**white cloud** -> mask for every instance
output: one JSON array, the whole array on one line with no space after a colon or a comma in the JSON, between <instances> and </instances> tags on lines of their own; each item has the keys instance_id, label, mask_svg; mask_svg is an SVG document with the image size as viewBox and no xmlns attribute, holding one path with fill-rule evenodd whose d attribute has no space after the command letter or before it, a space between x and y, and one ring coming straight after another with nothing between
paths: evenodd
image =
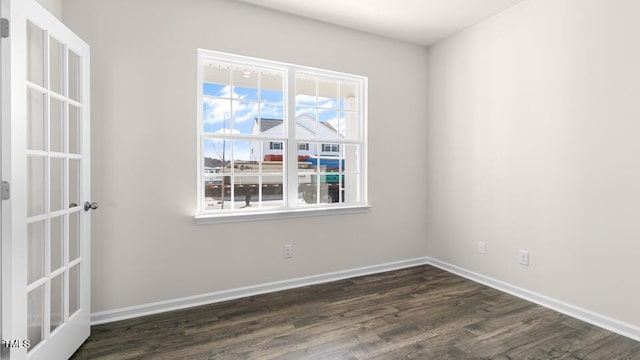
<instances>
[{"instance_id":1,"label":"white cloud","mask_svg":"<svg viewBox=\"0 0 640 360\"><path fill-rule=\"evenodd\" d=\"M316 96L312 95L298 94L296 96L296 104L301 105L316 105ZM317 106L327 108L333 108L333 109L337 108L337 104L335 99L319 97Z\"/></svg>"},{"instance_id":2,"label":"white cloud","mask_svg":"<svg viewBox=\"0 0 640 360\"><path fill-rule=\"evenodd\" d=\"M315 109L313 108L297 108L296 111L296 117L303 115L307 115L313 118L315 118L316 114L315 113Z\"/></svg>"},{"instance_id":3,"label":"white cloud","mask_svg":"<svg viewBox=\"0 0 640 360\"><path fill-rule=\"evenodd\" d=\"M235 92L231 93L231 86L225 86L220 91L218 95L222 98L203 97L203 122L206 124L210 124L219 123L225 121L230 121L231 117L231 107L229 98L240 100L245 99L247 95L241 95ZM249 104L244 102L240 103L236 103L234 110L234 116L244 111L251 111L247 114L245 114L236 119L237 122L241 122L249 120L253 118L251 112L257 113L257 104L253 103Z\"/></svg>"},{"instance_id":4,"label":"white cloud","mask_svg":"<svg viewBox=\"0 0 640 360\"><path fill-rule=\"evenodd\" d=\"M240 134L240 131L236 129L232 129L226 128L224 129L220 129L214 132L214 133L219 134ZM211 140L214 141L222 141L220 140Z\"/></svg>"},{"instance_id":5,"label":"white cloud","mask_svg":"<svg viewBox=\"0 0 640 360\"><path fill-rule=\"evenodd\" d=\"M337 108L337 105L333 100L329 99L321 99L323 98L319 99L319 103L318 105L319 107L330 108L334 109Z\"/></svg>"},{"instance_id":6,"label":"white cloud","mask_svg":"<svg viewBox=\"0 0 640 360\"><path fill-rule=\"evenodd\" d=\"M299 104L315 104L316 102L316 96L310 95L301 94L297 94L296 97L296 103Z\"/></svg>"},{"instance_id":7,"label":"white cloud","mask_svg":"<svg viewBox=\"0 0 640 360\"><path fill-rule=\"evenodd\" d=\"M264 118L273 118L282 119L283 117L283 107L279 105L265 104L264 104L261 110L261 116Z\"/></svg>"},{"instance_id":8,"label":"white cloud","mask_svg":"<svg viewBox=\"0 0 640 360\"><path fill-rule=\"evenodd\" d=\"M209 98L203 98L203 122L206 124L210 124L219 123L225 121L227 122L230 121L230 101L225 99Z\"/></svg>"},{"instance_id":9,"label":"white cloud","mask_svg":"<svg viewBox=\"0 0 640 360\"><path fill-rule=\"evenodd\" d=\"M229 123L231 116L231 108L230 101L226 99L210 98L204 98L203 101L204 107L203 122L206 124L211 124L225 122ZM243 122L251 120L257 116L258 110L258 104L253 102L234 102L233 113L235 122Z\"/></svg>"},{"instance_id":10,"label":"white cloud","mask_svg":"<svg viewBox=\"0 0 640 360\"><path fill-rule=\"evenodd\" d=\"M249 103L244 102L240 103L236 103L236 105L234 108L234 120L236 123L240 123L252 120L257 117L258 109L258 103Z\"/></svg>"}]
</instances>

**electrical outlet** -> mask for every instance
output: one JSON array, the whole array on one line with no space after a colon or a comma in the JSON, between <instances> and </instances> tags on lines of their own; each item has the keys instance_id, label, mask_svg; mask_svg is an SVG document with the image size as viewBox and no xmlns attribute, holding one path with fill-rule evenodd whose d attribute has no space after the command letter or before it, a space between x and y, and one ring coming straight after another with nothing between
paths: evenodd
<instances>
[{"instance_id":1,"label":"electrical outlet","mask_svg":"<svg viewBox=\"0 0 640 360\"><path fill-rule=\"evenodd\" d=\"M483 254L487 253L486 252L486 243L481 241L482 242L478 242L478 253Z\"/></svg>"},{"instance_id":2,"label":"electrical outlet","mask_svg":"<svg viewBox=\"0 0 640 360\"><path fill-rule=\"evenodd\" d=\"M292 250L292 245L290 244L285 244L283 250L283 257L286 258L292 258L293 255Z\"/></svg>"},{"instance_id":3,"label":"electrical outlet","mask_svg":"<svg viewBox=\"0 0 640 360\"><path fill-rule=\"evenodd\" d=\"M519 252L519 256L518 258L519 264L526 266L529 266L529 252L525 250L520 250Z\"/></svg>"}]
</instances>

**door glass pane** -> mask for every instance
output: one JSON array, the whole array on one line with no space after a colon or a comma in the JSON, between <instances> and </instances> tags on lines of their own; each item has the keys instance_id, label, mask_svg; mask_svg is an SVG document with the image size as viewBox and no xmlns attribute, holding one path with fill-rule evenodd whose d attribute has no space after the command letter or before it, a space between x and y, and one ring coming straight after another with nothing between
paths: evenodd
<instances>
[{"instance_id":1,"label":"door glass pane","mask_svg":"<svg viewBox=\"0 0 640 360\"><path fill-rule=\"evenodd\" d=\"M69 153L78 154L80 153L80 138L79 140L80 132L80 119L81 121L80 113L80 109L72 105L69 105L69 117L68 121L69 123L68 127L69 149Z\"/></svg>"},{"instance_id":2,"label":"door glass pane","mask_svg":"<svg viewBox=\"0 0 640 360\"><path fill-rule=\"evenodd\" d=\"M44 38L42 29L38 27L30 22L27 22L27 80L37 85L44 86Z\"/></svg>"},{"instance_id":3,"label":"door glass pane","mask_svg":"<svg viewBox=\"0 0 640 360\"><path fill-rule=\"evenodd\" d=\"M79 197L80 193L80 168L80 160L74 159L68 159L69 169L69 205L68 203L69 209L80 205Z\"/></svg>"},{"instance_id":4,"label":"door glass pane","mask_svg":"<svg viewBox=\"0 0 640 360\"><path fill-rule=\"evenodd\" d=\"M27 91L27 148L33 150L45 150L45 115L44 111L45 107L45 96L39 92L29 89Z\"/></svg>"},{"instance_id":5,"label":"door glass pane","mask_svg":"<svg viewBox=\"0 0 640 360\"><path fill-rule=\"evenodd\" d=\"M69 261L72 261L79 257L79 237L80 233L79 212L74 212L69 215Z\"/></svg>"},{"instance_id":6,"label":"door glass pane","mask_svg":"<svg viewBox=\"0 0 640 360\"><path fill-rule=\"evenodd\" d=\"M50 158L50 211L55 211L62 210L64 207L63 201L64 189L64 182L63 178L64 170L64 159L60 158Z\"/></svg>"},{"instance_id":7,"label":"door glass pane","mask_svg":"<svg viewBox=\"0 0 640 360\"><path fill-rule=\"evenodd\" d=\"M45 221L39 221L28 225L27 230L27 258L28 266L27 283L30 284L40 278L44 275L44 257L45 235Z\"/></svg>"},{"instance_id":8,"label":"door glass pane","mask_svg":"<svg viewBox=\"0 0 640 360\"><path fill-rule=\"evenodd\" d=\"M64 124L63 107L63 103L57 99L51 98L50 101L50 151L55 152L64 152Z\"/></svg>"},{"instance_id":9,"label":"door glass pane","mask_svg":"<svg viewBox=\"0 0 640 360\"><path fill-rule=\"evenodd\" d=\"M43 338L43 327L44 293L44 286L40 286L28 293L27 314L27 321L28 328L27 337L30 341L30 345L29 349L33 349Z\"/></svg>"},{"instance_id":10,"label":"door glass pane","mask_svg":"<svg viewBox=\"0 0 640 360\"><path fill-rule=\"evenodd\" d=\"M64 272L51 280L50 286L51 288L50 311L50 331L55 330L58 326L62 324L64 318L63 315L63 307L64 303L63 299L64 291Z\"/></svg>"},{"instance_id":11,"label":"door glass pane","mask_svg":"<svg viewBox=\"0 0 640 360\"><path fill-rule=\"evenodd\" d=\"M45 209L44 208L45 200L44 202L45 180L45 158L37 156L29 156L27 162L27 216L33 216L44 213Z\"/></svg>"},{"instance_id":12,"label":"door glass pane","mask_svg":"<svg viewBox=\"0 0 640 360\"><path fill-rule=\"evenodd\" d=\"M73 315L80 307L80 293L79 289L80 281L80 263L69 270L69 316Z\"/></svg>"},{"instance_id":13,"label":"door glass pane","mask_svg":"<svg viewBox=\"0 0 640 360\"><path fill-rule=\"evenodd\" d=\"M68 67L69 71L68 80L68 97L74 100L80 101L80 84L79 84L81 72L80 63L80 58L77 54L72 51L69 51L68 56Z\"/></svg>"},{"instance_id":14,"label":"door glass pane","mask_svg":"<svg viewBox=\"0 0 640 360\"><path fill-rule=\"evenodd\" d=\"M62 44L52 37L50 37L49 46L50 66L50 70L49 74L50 78L50 84L49 88L53 91L59 94L63 94L63 48Z\"/></svg>"},{"instance_id":15,"label":"door glass pane","mask_svg":"<svg viewBox=\"0 0 640 360\"><path fill-rule=\"evenodd\" d=\"M50 222L51 226L50 237L50 270L55 271L63 265L63 251L64 229L64 216L60 216L51 219Z\"/></svg>"}]
</instances>

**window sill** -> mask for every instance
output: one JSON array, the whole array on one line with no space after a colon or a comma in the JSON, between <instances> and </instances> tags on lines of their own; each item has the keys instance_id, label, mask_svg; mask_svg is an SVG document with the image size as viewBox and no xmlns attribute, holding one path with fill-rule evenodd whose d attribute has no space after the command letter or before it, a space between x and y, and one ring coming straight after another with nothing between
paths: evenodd
<instances>
[{"instance_id":1,"label":"window sill","mask_svg":"<svg viewBox=\"0 0 640 360\"><path fill-rule=\"evenodd\" d=\"M223 214L199 214L194 216L195 223L199 225L244 222L254 221L273 220L287 219L292 218L309 217L346 214L367 213L372 206L370 205L355 205L353 206L314 208L298 209L289 209L269 211L233 213Z\"/></svg>"}]
</instances>

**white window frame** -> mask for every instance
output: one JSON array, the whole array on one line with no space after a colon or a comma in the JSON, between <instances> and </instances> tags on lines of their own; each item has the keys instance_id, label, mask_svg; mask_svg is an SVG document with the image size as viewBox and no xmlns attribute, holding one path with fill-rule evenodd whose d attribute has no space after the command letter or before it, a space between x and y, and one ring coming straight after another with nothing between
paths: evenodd
<instances>
[{"instance_id":1,"label":"white window frame","mask_svg":"<svg viewBox=\"0 0 640 360\"><path fill-rule=\"evenodd\" d=\"M202 49L198 49L197 66L197 170L197 207L194 217L196 224L210 224L234 222L279 219L299 217L367 212L371 206L368 202L367 169L367 77L301 66ZM284 208L265 208L254 210L204 210L204 151L202 146L204 137L203 126L203 68L205 61L212 60L257 67L270 67L284 71L284 97L283 102L284 110L283 119L285 133L282 141L284 154L283 163L284 187ZM360 134L357 140L342 140L336 144L354 144L360 147L359 159L359 201L355 203L325 203L313 205L298 206L298 142L308 142L307 139L296 138L296 122L295 81L297 72L358 83L359 91L357 110ZM323 138L309 139L316 143L323 142Z\"/></svg>"}]
</instances>

